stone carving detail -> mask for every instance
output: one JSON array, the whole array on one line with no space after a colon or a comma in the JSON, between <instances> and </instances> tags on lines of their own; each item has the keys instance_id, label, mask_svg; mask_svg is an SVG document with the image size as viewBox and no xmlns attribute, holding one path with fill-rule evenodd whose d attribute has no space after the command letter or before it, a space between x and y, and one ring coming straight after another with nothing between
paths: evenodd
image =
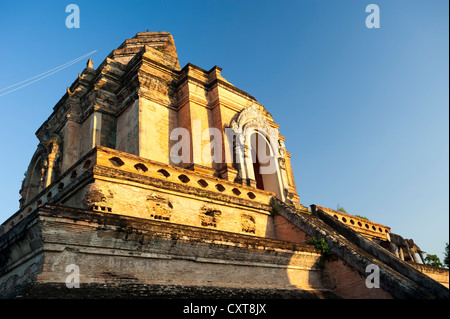
<instances>
[{"instance_id":1,"label":"stone carving detail","mask_svg":"<svg viewBox=\"0 0 450 319\"><path fill-rule=\"evenodd\" d=\"M20 193L22 197L20 201L21 207L32 198L58 178L61 173L62 151L62 142L59 136L55 134L50 135L48 132L45 132L45 140L38 145L38 148L32 158L21 187Z\"/></svg>"},{"instance_id":2,"label":"stone carving detail","mask_svg":"<svg viewBox=\"0 0 450 319\"><path fill-rule=\"evenodd\" d=\"M216 229L218 222L219 222L221 217L221 211L214 208L209 208L205 206L204 205L201 209L199 216L200 218L201 226L208 227L215 227Z\"/></svg>"},{"instance_id":3,"label":"stone carving detail","mask_svg":"<svg viewBox=\"0 0 450 319\"><path fill-rule=\"evenodd\" d=\"M57 179L61 173L62 147L62 142L58 136L53 136L48 142L44 143L45 147L46 145L47 155L44 162L45 173L42 175L45 176L43 187L44 188L50 185L53 181Z\"/></svg>"},{"instance_id":4,"label":"stone carving detail","mask_svg":"<svg viewBox=\"0 0 450 319\"><path fill-rule=\"evenodd\" d=\"M104 212L112 212L112 208L114 203L114 195L112 191L107 188L100 187L96 184L91 184L88 189L85 195L84 200L85 204L89 210Z\"/></svg>"},{"instance_id":5,"label":"stone carving detail","mask_svg":"<svg viewBox=\"0 0 450 319\"><path fill-rule=\"evenodd\" d=\"M278 159L280 168L284 170L285 168L285 158L286 152L285 148L284 141L280 139L279 141L278 139L278 155L279 153Z\"/></svg>"},{"instance_id":6,"label":"stone carving detail","mask_svg":"<svg viewBox=\"0 0 450 319\"><path fill-rule=\"evenodd\" d=\"M151 90L154 90L165 95L168 94L168 88L169 90L168 84L161 79L155 76L143 72L139 72L139 79L142 86Z\"/></svg>"},{"instance_id":7,"label":"stone carving detail","mask_svg":"<svg viewBox=\"0 0 450 319\"><path fill-rule=\"evenodd\" d=\"M268 122L261 112L257 105L253 104L252 105L244 109L238 114L237 118L231 121L230 126L236 133L240 133L246 135L244 131L252 129L255 130L260 130L264 131L267 136L268 136L274 133L275 129L271 128Z\"/></svg>"},{"instance_id":8,"label":"stone carving detail","mask_svg":"<svg viewBox=\"0 0 450 319\"><path fill-rule=\"evenodd\" d=\"M251 234L255 234L256 230L256 225L254 217L250 215L246 214L242 214L241 216L241 220L242 232L251 233Z\"/></svg>"},{"instance_id":9,"label":"stone carving detail","mask_svg":"<svg viewBox=\"0 0 450 319\"><path fill-rule=\"evenodd\" d=\"M158 220L170 221L172 213L173 207L172 203L166 198L159 196L154 192L147 196L147 208L150 214L150 218Z\"/></svg>"},{"instance_id":10,"label":"stone carving detail","mask_svg":"<svg viewBox=\"0 0 450 319\"><path fill-rule=\"evenodd\" d=\"M278 151L279 157L284 158L286 153L284 141L280 139L278 141Z\"/></svg>"}]
</instances>

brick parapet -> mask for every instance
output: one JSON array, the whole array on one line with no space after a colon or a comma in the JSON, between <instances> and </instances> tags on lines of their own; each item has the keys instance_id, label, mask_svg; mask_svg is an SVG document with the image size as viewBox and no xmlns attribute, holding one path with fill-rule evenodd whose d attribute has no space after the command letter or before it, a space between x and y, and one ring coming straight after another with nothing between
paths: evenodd
<instances>
[{"instance_id":1,"label":"brick parapet","mask_svg":"<svg viewBox=\"0 0 450 319\"><path fill-rule=\"evenodd\" d=\"M55 181L28 202L24 204L22 208L5 221L0 228L0 235L8 231L25 217L40 207L48 203L52 204L60 202L88 183L92 182L96 179L107 178L116 178L142 184L149 184L161 188L170 189L179 193L188 194L202 198L206 198L224 203L225 205L234 204L252 209L257 209L261 212L269 213L271 208L269 204L273 193L257 189L199 172L158 162L104 147L98 145L67 170Z\"/></svg>"},{"instance_id":2,"label":"brick parapet","mask_svg":"<svg viewBox=\"0 0 450 319\"><path fill-rule=\"evenodd\" d=\"M390 227L361 218L356 216L344 213L340 211L334 210L324 207L316 205L317 208L330 215L355 230L367 237L371 239L374 238L382 240L388 240L388 235L390 232Z\"/></svg>"}]
</instances>

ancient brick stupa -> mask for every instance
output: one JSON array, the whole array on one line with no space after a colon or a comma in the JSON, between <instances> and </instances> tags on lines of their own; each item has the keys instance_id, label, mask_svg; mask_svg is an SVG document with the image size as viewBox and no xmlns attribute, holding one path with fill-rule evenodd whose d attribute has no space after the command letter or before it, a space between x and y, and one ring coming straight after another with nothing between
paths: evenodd
<instances>
[{"instance_id":1,"label":"ancient brick stupa","mask_svg":"<svg viewBox=\"0 0 450 319\"><path fill-rule=\"evenodd\" d=\"M191 64L180 67L173 38L168 32L143 32L125 41L95 69L91 60L54 108L48 119L35 133L40 143L30 163L21 190L20 209L2 224L0 231L0 295L4 297L42 298L51 297L206 297L411 298L448 297L448 289L435 280L448 284L448 272L431 272L417 262L403 243L394 243L389 227L314 205L309 209L301 204L294 180L289 153L272 115L252 96L228 82L221 74L222 69L216 66L208 71ZM368 265L376 265L380 275L379 287L369 287L366 282ZM325 250L314 244L323 239Z\"/></svg>"}]
</instances>

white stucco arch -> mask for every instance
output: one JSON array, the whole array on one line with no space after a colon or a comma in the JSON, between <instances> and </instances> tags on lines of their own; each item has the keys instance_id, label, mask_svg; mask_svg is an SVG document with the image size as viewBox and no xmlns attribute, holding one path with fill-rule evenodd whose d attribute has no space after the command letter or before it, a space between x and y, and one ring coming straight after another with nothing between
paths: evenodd
<instances>
[{"instance_id":1,"label":"white stucco arch","mask_svg":"<svg viewBox=\"0 0 450 319\"><path fill-rule=\"evenodd\" d=\"M279 136L278 130L272 127L254 103L240 112L236 119L231 122L231 126L236 134L236 147L234 151L237 162L239 178L245 184L256 187L257 183L258 174L262 175L264 185L263 189L274 193L280 199L284 201L286 196L285 191L287 181L283 181L283 175L279 163L280 152L278 140ZM268 157L258 163L259 158L254 154L264 151ZM255 173L255 167L260 167L261 171ZM265 148L263 151L261 147Z\"/></svg>"}]
</instances>

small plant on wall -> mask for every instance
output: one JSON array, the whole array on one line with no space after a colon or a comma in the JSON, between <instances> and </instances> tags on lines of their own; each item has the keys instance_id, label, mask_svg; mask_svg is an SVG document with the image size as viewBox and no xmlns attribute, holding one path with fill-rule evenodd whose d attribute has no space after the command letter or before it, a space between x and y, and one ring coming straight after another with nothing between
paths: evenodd
<instances>
[{"instance_id":1,"label":"small plant on wall","mask_svg":"<svg viewBox=\"0 0 450 319\"><path fill-rule=\"evenodd\" d=\"M325 262L328 257L332 254L331 250L328 245L324 238L320 238L313 237L311 241L305 243L313 245L314 247L322 252L322 256L318 259L317 264L316 264L319 269L323 269L325 266Z\"/></svg>"},{"instance_id":2,"label":"small plant on wall","mask_svg":"<svg viewBox=\"0 0 450 319\"><path fill-rule=\"evenodd\" d=\"M271 203L271 214L273 215L277 215L279 212L279 208L278 204L276 200L272 200Z\"/></svg>"},{"instance_id":3,"label":"small plant on wall","mask_svg":"<svg viewBox=\"0 0 450 319\"><path fill-rule=\"evenodd\" d=\"M312 241L311 241L307 243L311 244L317 249L321 250L322 253L327 256L332 254L332 253L328 245L324 239L324 238L319 239L315 237L313 237Z\"/></svg>"}]
</instances>

